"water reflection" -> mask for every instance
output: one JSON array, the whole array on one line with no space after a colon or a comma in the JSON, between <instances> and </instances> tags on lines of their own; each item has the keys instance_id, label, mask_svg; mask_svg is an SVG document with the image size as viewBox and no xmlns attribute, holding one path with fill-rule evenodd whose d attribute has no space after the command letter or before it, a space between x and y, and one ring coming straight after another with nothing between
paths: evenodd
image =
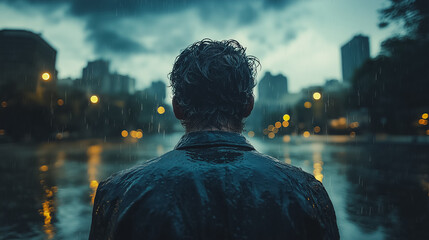
<instances>
[{"instance_id":1,"label":"water reflection","mask_svg":"<svg viewBox=\"0 0 429 240\"><path fill-rule=\"evenodd\" d=\"M316 179L321 182L323 181L323 176L322 172L323 168L322 169L323 164L324 164L322 160L322 156L321 152L314 152L313 155L313 174Z\"/></svg>"},{"instance_id":2,"label":"water reflection","mask_svg":"<svg viewBox=\"0 0 429 240\"><path fill-rule=\"evenodd\" d=\"M331 197L336 210L342 239L429 239L427 228L429 224L429 167L427 146L372 144L353 144L315 142L299 143L292 136L290 142L285 142L281 139L266 141L259 138L251 138L252 144L259 150L300 168L310 173L323 183ZM0 239L84 239L88 237L94 195L99 182L113 173L127 168L157 156L173 148L180 135L175 136L146 136L144 141L133 143L119 141L115 143L105 143L101 140L86 140L74 142L45 144L40 146L16 145L0 145L0 181L7 184L0 184Z\"/></svg>"},{"instance_id":3,"label":"water reflection","mask_svg":"<svg viewBox=\"0 0 429 240\"><path fill-rule=\"evenodd\" d=\"M346 210L350 220L356 224L366 233L373 233L381 230L385 234L387 239L429 239L429 233L426 229L429 225L429 200L427 192L422 186L421 179L428 179L429 165L427 161L428 150L425 146L396 145L368 146L360 152L347 152L345 157L340 160L347 165L346 176L350 186L346 196Z\"/></svg>"},{"instance_id":4,"label":"water reflection","mask_svg":"<svg viewBox=\"0 0 429 240\"><path fill-rule=\"evenodd\" d=\"M39 173L40 180L40 184L43 192L42 207L39 211L40 215L44 218L43 230L45 234L47 239L53 239L55 232L55 228L52 222L53 217L56 211L55 195L57 191L57 186L49 186L48 180L49 174L49 166L45 164L47 159L41 157L40 161L43 165L39 166L40 175Z\"/></svg>"},{"instance_id":5,"label":"water reflection","mask_svg":"<svg viewBox=\"0 0 429 240\"><path fill-rule=\"evenodd\" d=\"M100 164L100 160L101 158L100 156L103 149L101 145L93 145L89 147L88 148L87 152L88 158L88 168L87 172L88 174L89 186L91 190L90 196L91 198L91 202L93 205L94 201L96 192L99 182L98 175L98 168Z\"/></svg>"}]
</instances>

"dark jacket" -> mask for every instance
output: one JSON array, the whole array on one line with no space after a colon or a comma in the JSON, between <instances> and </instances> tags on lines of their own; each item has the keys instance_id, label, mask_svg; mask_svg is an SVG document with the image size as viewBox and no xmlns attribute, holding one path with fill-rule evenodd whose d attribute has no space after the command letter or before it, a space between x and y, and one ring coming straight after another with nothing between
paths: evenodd
<instances>
[{"instance_id":1,"label":"dark jacket","mask_svg":"<svg viewBox=\"0 0 429 240\"><path fill-rule=\"evenodd\" d=\"M300 169L280 162L276 159L257 152L241 134L217 131L204 131L190 133L183 136L174 150L141 165L116 174L99 184L94 205L90 239L339 239L335 213L331 202L322 184L311 175L304 172Z\"/></svg>"}]
</instances>

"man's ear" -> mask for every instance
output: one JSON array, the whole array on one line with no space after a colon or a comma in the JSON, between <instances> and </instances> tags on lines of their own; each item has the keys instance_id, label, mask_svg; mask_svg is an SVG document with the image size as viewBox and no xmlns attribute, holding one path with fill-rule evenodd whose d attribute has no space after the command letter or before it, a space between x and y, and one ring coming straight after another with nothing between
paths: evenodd
<instances>
[{"instance_id":1,"label":"man's ear","mask_svg":"<svg viewBox=\"0 0 429 240\"><path fill-rule=\"evenodd\" d=\"M248 117L251 113L253 109L254 105L254 97L252 96L247 105L245 111L243 115L244 118Z\"/></svg>"},{"instance_id":2,"label":"man's ear","mask_svg":"<svg viewBox=\"0 0 429 240\"><path fill-rule=\"evenodd\" d=\"M172 102L173 110L174 114L177 119L182 120L184 119L184 114L183 110L175 98L176 97L173 97Z\"/></svg>"}]
</instances>

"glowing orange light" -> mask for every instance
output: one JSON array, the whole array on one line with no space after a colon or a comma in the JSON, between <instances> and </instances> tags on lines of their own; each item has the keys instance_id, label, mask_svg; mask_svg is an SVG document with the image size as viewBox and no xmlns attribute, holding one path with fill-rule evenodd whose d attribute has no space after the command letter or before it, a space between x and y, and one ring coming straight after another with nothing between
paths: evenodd
<instances>
[{"instance_id":1,"label":"glowing orange light","mask_svg":"<svg viewBox=\"0 0 429 240\"><path fill-rule=\"evenodd\" d=\"M93 188L91 189L95 188L96 189L97 188L99 184L96 180L92 180L90 183L90 188Z\"/></svg>"},{"instance_id":2,"label":"glowing orange light","mask_svg":"<svg viewBox=\"0 0 429 240\"><path fill-rule=\"evenodd\" d=\"M273 131L274 127L275 129L274 125L269 125L268 128L269 131Z\"/></svg>"},{"instance_id":3,"label":"glowing orange light","mask_svg":"<svg viewBox=\"0 0 429 240\"><path fill-rule=\"evenodd\" d=\"M49 169L47 165L42 165L39 169L40 171L45 172L49 170L47 169Z\"/></svg>"},{"instance_id":4,"label":"glowing orange light","mask_svg":"<svg viewBox=\"0 0 429 240\"><path fill-rule=\"evenodd\" d=\"M428 124L428 120L423 119L419 119L419 124L422 125L427 125Z\"/></svg>"},{"instance_id":5,"label":"glowing orange light","mask_svg":"<svg viewBox=\"0 0 429 240\"><path fill-rule=\"evenodd\" d=\"M163 114L165 113L165 108L163 106L159 106L157 109L158 114L162 115Z\"/></svg>"},{"instance_id":6,"label":"glowing orange light","mask_svg":"<svg viewBox=\"0 0 429 240\"><path fill-rule=\"evenodd\" d=\"M275 137L275 133L271 132L268 134L268 138L273 139Z\"/></svg>"},{"instance_id":7,"label":"glowing orange light","mask_svg":"<svg viewBox=\"0 0 429 240\"><path fill-rule=\"evenodd\" d=\"M126 137L128 136L128 131L124 130L122 131L121 132L121 136L125 138Z\"/></svg>"},{"instance_id":8,"label":"glowing orange light","mask_svg":"<svg viewBox=\"0 0 429 240\"><path fill-rule=\"evenodd\" d=\"M289 126L289 122L287 121L283 121L282 124L283 127L287 128Z\"/></svg>"},{"instance_id":9,"label":"glowing orange light","mask_svg":"<svg viewBox=\"0 0 429 240\"><path fill-rule=\"evenodd\" d=\"M429 115L428 113L423 113L422 115L422 119L428 119Z\"/></svg>"},{"instance_id":10,"label":"glowing orange light","mask_svg":"<svg viewBox=\"0 0 429 240\"><path fill-rule=\"evenodd\" d=\"M102 147L99 145L93 145L89 147L87 151L87 154L91 156L95 155L99 155L102 151Z\"/></svg>"},{"instance_id":11,"label":"glowing orange light","mask_svg":"<svg viewBox=\"0 0 429 240\"><path fill-rule=\"evenodd\" d=\"M278 122L275 123L275 128L280 128L282 125L282 123L278 121Z\"/></svg>"},{"instance_id":12,"label":"glowing orange light","mask_svg":"<svg viewBox=\"0 0 429 240\"><path fill-rule=\"evenodd\" d=\"M60 140L63 138L63 134L61 133L57 133L56 136L57 139Z\"/></svg>"},{"instance_id":13,"label":"glowing orange light","mask_svg":"<svg viewBox=\"0 0 429 240\"><path fill-rule=\"evenodd\" d=\"M320 92L314 92L313 95L313 99L316 100L320 100L322 96Z\"/></svg>"},{"instance_id":14,"label":"glowing orange light","mask_svg":"<svg viewBox=\"0 0 429 240\"><path fill-rule=\"evenodd\" d=\"M312 106L311 102L307 101L304 103L304 107L308 109L312 107Z\"/></svg>"},{"instance_id":15,"label":"glowing orange light","mask_svg":"<svg viewBox=\"0 0 429 240\"><path fill-rule=\"evenodd\" d=\"M284 116L283 114L283 120L285 121L289 121L290 119L290 115L289 114L285 114Z\"/></svg>"},{"instance_id":16,"label":"glowing orange light","mask_svg":"<svg viewBox=\"0 0 429 240\"><path fill-rule=\"evenodd\" d=\"M429 129L427 130L426 131L426 135L429 135Z\"/></svg>"},{"instance_id":17,"label":"glowing orange light","mask_svg":"<svg viewBox=\"0 0 429 240\"><path fill-rule=\"evenodd\" d=\"M92 191L90 195L92 204L94 203L96 192L97 189L99 184L98 181L94 180L91 180L89 186Z\"/></svg>"},{"instance_id":18,"label":"glowing orange light","mask_svg":"<svg viewBox=\"0 0 429 240\"><path fill-rule=\"evenodd\" d=\"M92 95L90 98L91 103L95 104L99 102L99 99L97 95Z\"/></svg>"},{"instance_id":19,"label":"glowing orange light","mask_svg":"<svg viewBox=\"0 0 429 240\"><path fill-rule=\"evenodd\" d=\"M315 126L314 128L314 132L317 133L318 133L322 130L321 129L319 126Z\"/></svg>"},{"instance_id":20,"label":"glowing orange light","mask_svg":"<svg viewBox=\"0 0 429 240\"><path fill-rule=\"evenodd\" d=\"M291 138L289 135L284 135L282 139L284 143L285 142L290 142Z\"/></svg>"},{"instance_id":21,"label":"glowing orange light","mask_svg":"<svg viewBox=\"0 0 429 240\"><path fill-rule=\"evenodd\" d=\"M132 138L136 138L137 136L137 131L133 130L130 132L130 134Z\"/></svg>"},{"instance_id":22,"label":"glowing orange light","mask_svg":"<svg viewBox=\"0 0 429 240\"><path fill-rule=\"evenodd\" d=\"M347 121L345 117L341 117L340 119L339 117L339 123L340 125L344 125L348 122Z\"/></svg>"},{"instance_id":23,"label":"glowing orange light","mask_svg":"<svg viewBox=\"0 0 429 240\"><path fill-rule=\"evenodd\" d=\"M0 129L0 136L5 135L5 130L4 129Z\"/></svg>"},{"instance_id":24,"label":"glowing orange light","mask_svg":"<svg viewBox=\"0 0 429 240\"><path fill-rule=\"evenodd\" d=\"M278 133L279 129L278 128L274 128L272 132L276 134Z\"/></svg>"},{"instance_id":25,"label":"glowing orange light","mask_svg":"<svg viewBox=\"0 0 429 240\"><path fill-rule=\"evenodd\" d=\"M356 132L352 131L351 133L350 131L350 137L354 138L356 136Z\"/></svg>"},{"instance_id":26,"label":"glowing orange light","mask_svg":"<svg viewBox=\"0 0 429 240\"><path fill-rule=\"evenodd\" d=\"M249 131L248 134L248 136L252 138L253 137L255 136L255 132L253 131Z\"/></svg>"},{"instance_id":27,"label":"glowing orange light","mask_svg":"<svg viewBox=\"0 0 429 240\"><path fill-rule=\"evenodd\" d=\"M50 78L50 74L46 72L42 74L42 78L44 81L48 81Z\"/></svg>"},{"instance_id":28,"label":"glowing orange light","mask_svg":"<svg viewBox=\"0 0 429 240\"><path fill-rule=\"evenodd\" d=\"M57 102L58 106L63 106L64 104L64 100L60 99L58 99Z\"/></svg>"},{"instance_id":29,"label":"glowing orange light","mask_svg":"<svg viewBox=\"0 0 429 240\"><path fill-rule=\"evenodd\" d=\"M142 131L137 131L136 134L136 138L140 139L144 136L143 135Z\"/></svg>"},{"instance_id":30,"label":"glowing orange light","mask_svg":"<svg viewBox=\"0 0 429 240\"><path fill-rule=\"evenodd\" d=\"M2 101L1 104L2 108L6 108L8 105L6 101Z\"/></svg>"},{"instance_id":31,"label":"glowing orange light","mask_svg":"<svg viewBox=\"0 0 429 240\"><path fill-rule=\"evenodd\" d=\"M359 127L359 123L357 122L353 122L349 125L351 128L355 128Z\"/></svg>"},{"instance_id":32,"label":"glowing orange light","mask_svg":"<svg viewBox=\"0 0 429 240\"><path fill-rule=\"evenodd\" d=\"M310 136L310 132L309 131L305 131L303 134L303 137L308 138Z\"/></svg>"}]
</instances>

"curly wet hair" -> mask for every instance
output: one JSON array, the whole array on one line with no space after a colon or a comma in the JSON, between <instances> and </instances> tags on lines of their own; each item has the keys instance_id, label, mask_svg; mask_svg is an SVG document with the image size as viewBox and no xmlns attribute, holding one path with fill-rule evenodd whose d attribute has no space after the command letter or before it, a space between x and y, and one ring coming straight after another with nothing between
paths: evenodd
<instances>
[{"instance_id":1,"label":"curly wet hair","mask_svg":"<svg viewBox=\"0 0 429 240\"><path fill-rule=\"evenodd\" d=\"M188 129L200 129L213 128L221 130L225 128L241 132L244 126L243 119L249 104L253 101L253 89L256 84L255 77L256 79L257 69L260 64L259 60L255 56L246 55L246 48L242 47L236 40L229 40L217 41L209 39L205 39L196 42L184 49L176 59L174 63L172 71L169 76L175 102L183 109L184 117L182 124Z\"/></svg>"}]
</instances>

